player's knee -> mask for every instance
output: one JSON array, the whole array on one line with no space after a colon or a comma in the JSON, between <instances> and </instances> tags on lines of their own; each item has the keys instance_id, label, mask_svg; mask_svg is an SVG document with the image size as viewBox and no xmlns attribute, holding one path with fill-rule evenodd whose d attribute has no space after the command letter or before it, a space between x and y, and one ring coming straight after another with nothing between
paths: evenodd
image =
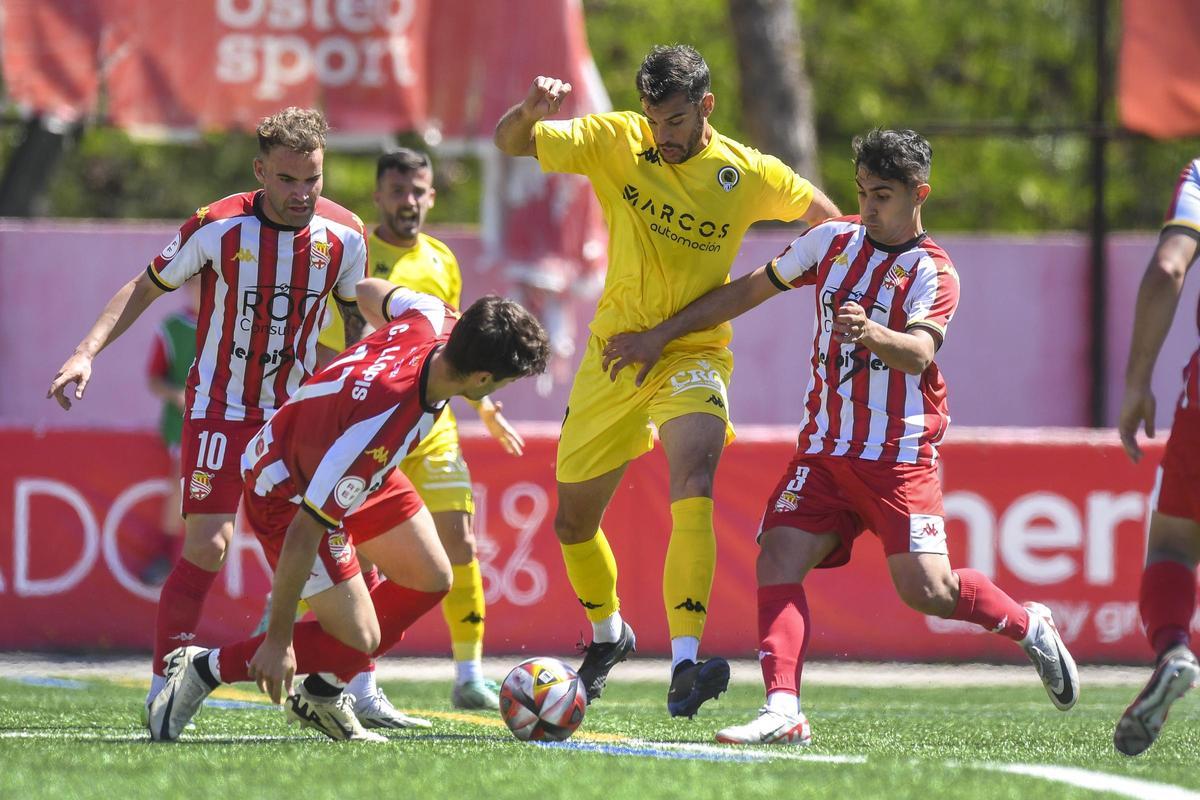
<instances>
[{"instance_id":1,"label":"player's knee","mask_svg":"<svg viewBox=\"0 0 1200 800\"><path fill-rule=\"evenodd\" d=\"M672 480L672 499L699 497L711 498L713 491L713 476L709 470L697 470Z\"/></svg>"},{"instance_id":2,"label":"player's knee","mask_svg":"<svg viewBox=\"0 0 1200 800\"><path fill-rule=\"evenodd\" d=\"M344 642L348 646L360 652L371 654L377 650L381 643L381 631L377 620L373 619L355 626Z\"/></svg>"},{"instance_id":3,"label":"player's knee","mask_svg":"<svg viewBox=\"0 0 1200 800\"><path fill-rule=\"evenodd\" d=\"M566 515L561 505L554 519L554 529L559 542L563 544L577 544L588 540L595 536L598 528L594 525L582 524L579 519Z\"/></svg>"}]
</instances>

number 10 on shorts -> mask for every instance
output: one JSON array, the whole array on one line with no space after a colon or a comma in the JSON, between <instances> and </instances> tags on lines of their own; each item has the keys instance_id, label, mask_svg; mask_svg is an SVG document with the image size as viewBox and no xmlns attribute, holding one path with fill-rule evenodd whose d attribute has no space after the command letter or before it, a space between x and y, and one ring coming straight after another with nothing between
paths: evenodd
<instances>
[{"instance_id":1,"label":"number 10 on shorts","mask_svg":"<svg viewBox=\"0 0 1200 800\"><path fill-rule=\"evenodd\" d=\"M197 460L195 465L196 469L204 469L219 471L223 464L227 446L227 440L224 433L217 431L201 431L198 436Z\"/></svg>"}]
</instances>

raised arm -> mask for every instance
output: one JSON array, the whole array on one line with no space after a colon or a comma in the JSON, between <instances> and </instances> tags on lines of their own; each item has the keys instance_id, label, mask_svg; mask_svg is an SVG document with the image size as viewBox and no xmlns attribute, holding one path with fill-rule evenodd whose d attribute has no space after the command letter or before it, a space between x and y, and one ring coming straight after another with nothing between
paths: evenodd
<instances>
[{"instance_id":1,"label":"raised arm","mask_svg":"<svg viewBox=\"0 0 1200 800\"><path fill-rule=\"evenodd\" d=\"M498 122L494 134L494 143L505 155L538 157L533 133L534 125L539 121L555 113L571 90L571 85L552 77L538 76L534 81L525 99L508 110Z\"/></svg>"},{"instance_id":2,"label":"raised arm","mask_svg":"<svg viewBox=\"0 0 1200 800\"><path fill-rule=\"evenodd\" d=\"M63 409L70 409L71 401L66 392L67 386L72 383L77 384L74 394L76 401L82 398L90 378L93 359L98 353L121 335L164 290L155 284L146 272L142 272L119 289L109 301L94 324L72 354L57 372L46 394L47 398L54 397Z\"/></svg>"},{"instance_id":3,"label":"raised arm","mask_svg":"<svg viewBox=\"0 0 1200 800\"><path fill-rule=\"evenodd\" d=\"M1163 232L1141 282L1136 302L1132 337L1126 371L1125 390L1117 428L1123 445L1131 460L1138 461L1143 454L1136 440L1137 429L1144 425L1147 436L1155 436L1156 400L1151 389L1151 379L1158 356L1172 322L1187 271L1200 253L1197 233L1181 227L1168 227Z\"/></svg>"},{"instance_id":4,"label":"raised arm","mask_svg":"<svg viewBox=\"0 0 1200 800\"><path fill-rule=\"evenodd\" d=\"M764 265L750 273L713 290L694 301L675 315L647 331L621 333L613 336L605 347L602 368L609 372L613 381L623 367L638 363L643 364L634 381L639 387L670 341L692 332L707 329L741 315L784 290L770 277L768 265Z\"/></svg>"}]
</instances>

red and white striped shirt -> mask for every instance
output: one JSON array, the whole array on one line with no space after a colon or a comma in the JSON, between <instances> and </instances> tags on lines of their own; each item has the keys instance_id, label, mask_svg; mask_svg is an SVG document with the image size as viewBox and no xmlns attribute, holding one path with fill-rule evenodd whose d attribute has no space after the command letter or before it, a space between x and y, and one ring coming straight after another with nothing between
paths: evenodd
<instances>
[{"instance_id":1,"label":"red and white striped shirt","mask_svg":"<svg viewBox=\"0 0 1200 800\"><path fill-rule=\"evenodd\" d=\"M197 333L197 357L187 380L187 414L192 419L213 418L235 421L264 421L313 373L321 316L330 292L344 302L355 302L355 283L365 276L367 249L362 222L353 213L324 198L319 199L312 220L301 230L273 223L261 212L262 191L233 195L199 209L180 229L173 241L148 265L148 275L160 288L171 291L198 274L202 284Z\"/></svg>"},{"instance_id":2,"label":"red and white striped shirt","mask_svg":"<svg viewBox=\"0 0 1200 800\"><path fill-rule=\"evenodd\" d=\"M1200 242L1200 158L1189 163L1184 169L1177 184L1174 196L1163 227L1179 227L1189 229ZM1200 346L1189 359L1183 370L1183 385L1178 404L1179 408L1200 408ZM1200 306L1197 310L1197 326L1200 331Z\"/></svg>"},{"instance_id":3,"label":"red and white striped shirt","mask_svg":"<svg viewBox=\"0 0 1200 800\"><path fill-rule=\"evenodd\" d=\"M847 301L859 302L871 320L898 332L920 327L931 332L940 346L959 300L959 279L945 251L924 234L903 245L887 246L870 241L857 215L827 221L808 230L767 266L768 277L781 289L810 285L816 288L817 310L810 363L811 369L798 444L799 452L853 457L887 462L932 463L937 459L936 446L949 426L946 387L937 366L933 363L919 376L891 369L861 344L834 342L831 329L838 308Z\"/></svg>"},{"instance_id":4,"label":"red and white striped shirt","mask_svg":"<svg viewBox=\"0 0 1200 800\"><path fill-rule=\"evenodd\" d=\"M446 403L430 404L425 396L431 354L445 343L458 315L438 298L398 288L388 297L386 312L391 321L344 353L296 391L249 443L241 459L243 475L257 495L285 500L300 505L329 528L338 528L343 517L359 506L426 434Z\"/></svg>"}]
</instances>

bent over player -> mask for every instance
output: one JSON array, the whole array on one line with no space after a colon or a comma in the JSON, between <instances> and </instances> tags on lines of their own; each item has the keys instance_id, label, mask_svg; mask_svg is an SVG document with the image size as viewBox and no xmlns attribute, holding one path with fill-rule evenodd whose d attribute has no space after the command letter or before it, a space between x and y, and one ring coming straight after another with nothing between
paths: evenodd
<instances>
[{"instance_id":1,"label":"bent over player","mask_svg":"<svg viewBox=\"0 0 1200 800\"><path fill-rule=\"evenodd\" d=\"M1120 718L1113 735L1116 750L1131 756L1144 752L1156 741L1171 705L1200 680L1200 665L1190 647L1190 627L1197 603L1197 564L1200 560L1200 349L1195 351L1183 369L1183 382L1163 460L1158 471L1154 504L1151 514L1145 570L1140 583L1139 608L1147 638L1156 656L1156 666L1147 684ZM1150 386L1154 367L1173 318L1186 274L1197 257L1200 240L1200 158L1184 168L1154 253L1146 269L1139 289L1126 376L1126 386L1118 426L1123 446L1135 463L1143 454L1136 441L1137 430L1144 423L1147 434L1153 437L1156 403Z\"/></svg>"},{"instance_id":2,"label":"bent over player","mask_svg":"<svg viewBox=\"0 0 1200 800\"><path fill-rule=\"evenodd\" d=\"M718 731L716 740L727 743L808 744L812 733L799 705L800 678L811 627L803 580L813 567L833 568L848 563L855 538L869 529L882 541L893 585L904 603L924 614L972 622L1021 644L1035 665L1054 704L1063 711L1075 705L1078 695L1076 668L1043 604L1019 605L977 570L951 568L947 553L936 446L948 427L946 387L934 359L959 301L959 279L946 253L923 230L920 211L928 195L931 148L913 131L875 130L853 142L860 215L826 221L807 231L772 262L704 297L649 331L613 337L604 361L616 373L632 362L644 364L635 380L642 381L672 338L709 328L744 313L778 293L802 286L814 286L818 304L797 452L768 499L759 535L760 553L757 561L759 656L768 699L755 720Z\"/></svg>"},{"instance_id":3,"label":"bent over player","mask_svg":"<svg viewBox=\"0 0 1200 800\"><path fill-rule=\"evenodd\" d=\"M730 668L724 658L698 659L699 644L706 621L716 557L711 498L714 475L724 445L734 437L729 420L727 386L732 369L728 324L689 334L670 344L662 360L639 386L629 377L610 382L600 364L603 350L613 333L653 327L708 291L725 283L742 238L751 224L766 219L815 223L838 212L823 194L781 162L719 134L708 122L715 105L708 66L694 48L681 45L653 48L635 77L644 113L616 112L560 121L544 121L557 110L572 87L553 78L537 77L524 100L507 112L497 125L494 142L507 155L535 157L543 170L587 175L603 208L609 231L608 270L586 350L571 390L557 450L557 510L555 525L569 580L593 627L593 640L579 669L590 702L601 695L608 672L635 647L635 634L620 614L616 561L599 523L629 462L652 449L652 424L656 426L667 456L672 525L663 576L663 597L671 640L672 670L667 702L670 715L693 717L702 703L726 690Z\"/></svg>"},{"instance_id":4,"label":"bent over player","mask_svg":"<svg viewBox=\"0 0 1200 800\"><path fill-rule=\"evenodd\" d=\"M237 514L237 528L256 534L274 571L272 609L266 633L216 650L187 646L168 654L168 683L151 705L149 727L153 739L175 739L214 687L221 683L254 680L278 703L284 695L288 720L313 728L334 739L383 740L379 735L364 729L354 714L353 698L343 691L346 682L397 641L407 627L444 597L452 575L429 513L398 464L420 441L452 395L478 400L518 378L544 371L549 349L543 328L518 304L491 295L474 303L456 324L454 312L440 300L370 278L360 285L359 297L365 309L380 308L379 329L335 360L297 391L249 443L242 457L244 486ZM358 548L387 578L368 592L355 554ZM294 610L303 598L317 621L294 624ZM296 671L309 674L298 692L292 693L292 677Z\"/></svg>"},{"instance_id":5,"label":"bent over player","mask_svg":"<svg viewBox=\"0 0 1200 800\"><path fill-rule=\"evenodd\" d=\"M66 386L76 382L75 399L81 399L89 381L94 357L128 328L156 298L195 277L202 284L195 360L187 376L180 460L185 531L182 555L161 589L155 631L149 704L164 682L163 656L194 637L205 599L224 560L231 538L241 483L238 457L248 441L314 370L320 317L327 297L333 295L342 307L347 342L358 342L364 325L355 303L355 284L365 275L366 249L363 226L356 215L321 196L327 123L320 112L291 107L263 120L257 128L259 152L252 165L262 190L233 195L198 209L144 272L120 289L53 381L49 391L65 409L70 407Z\"/></svg>"}]
</instances>

